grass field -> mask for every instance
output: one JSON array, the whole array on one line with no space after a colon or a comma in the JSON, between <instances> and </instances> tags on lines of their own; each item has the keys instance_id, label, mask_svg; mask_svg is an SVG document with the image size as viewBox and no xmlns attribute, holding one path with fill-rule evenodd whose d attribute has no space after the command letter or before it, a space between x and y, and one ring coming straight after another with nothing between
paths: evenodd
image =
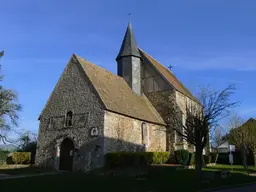
<instances>
[{"instance_id":1,"label":"grass field","mask_svg":"<svg viewBox=\"0 0 256 192\"><path fill-rule=\"evenodd\" d=\"M230 168L230 166L224 165L217 165L212 167L204 168L204 174L205 178L203 183L197 183L195 177L195 171L192 169L181 169L177 171L175 167L161 166L154 166L147 169L147 174L138 177L114 174L110 175L98 175L94 173L87 174L81 173L67 173L55 175L51 175L7 180L0 180L0 186L3 191L13 192L18 190L21 191L31 192L37 190L57 191L80 190L97 192L106 191L117 191L134 192L138 191L143 192L176 191L187 191L191 192L214 187L256 181L256 177L247 176L247 172L242 169L242 166L233 166L232 176L222 179L219 177L212 179L208 178L207 175L212 175L216 171L225 170ZM256 170L254 167L250 167L251 171L252 172ZM139 171L137 169L132 171Z\"/></svg>"}]
</instances>

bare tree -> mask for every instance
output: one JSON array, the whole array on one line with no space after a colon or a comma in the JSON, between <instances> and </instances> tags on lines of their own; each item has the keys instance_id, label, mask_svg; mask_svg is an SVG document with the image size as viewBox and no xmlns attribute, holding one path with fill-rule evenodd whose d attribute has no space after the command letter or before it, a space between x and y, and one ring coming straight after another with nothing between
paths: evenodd
<instances>
[{"instance_id":1,"label":"bare tree","mask_svg":"<svg viewBox=\"0 0 256 192\"><path fill-rule=\"evenodd\" d=\"M256 167L256 124L255 120L252 119L250 120L249 121L245 128L247 129L248 133L248 139L246 143L253 153L254 157L254 164Z\"/></svg>"},{"instance_id":2,"label":"bare tree","mask_svg":"<svg viewBox=\"0 0 256 192\"><path fill-rule=\"evenodd\" d=\"M247 135L245 131L240 129L240 127L244 124L244 120L239 116L237 114L233 114L230 119L228 125L229 129L228 138L229 143L234 145L239 148L241 147L244 142L244 140L247 140Z\"/></svg>"},{"instance_id":3,"label":"bare tree","mask_svg":"<svg viewBox=\"0 0 256 192\"><path fill-rule=\"evenodd\" d=\"M214 135L216 146L220 146L222 143L222 129L219 127L217 127L215 131L215 137Z\"/></svg>"},{"instance_id":4,"label":"bare tree","mask_svg":"<svg viewBox=\"0 0 256 192\"><path fill-rule=\"evenodd\" d=\"M249 139L249 134L250 134L247 126L245 126L244 120L240 117L238 115L234 115L231 117L230 124L230 131L228 135L228 139L229 143L234 145L238 148L240 149L243 163L244 170L245 169L247 168L247 156L248 150L247 150Z\"/></svg>"},{"instance_id":5,"label":"bare tree","mask_svg":"<svg viewBox=\"0 0 256 192\"><path fill-rule=\"evenodd\" d=\"M227 142L228 142L227 135L227 133L223 127L219 126L217 127L216 127L215 131L212 131L213 133L214 134L210 134L210 138L211 146L210 144L211 149L218 153L219 152L218 149L221 145Z\"/></svg>"},{"instance_id":6,"label":"bare tree","mask_svg":"<svg viewBox=\"0 0 256 192\"><path fill-rule=\"evenodd\" d=\"M5 89L1 84L0 86L0 142L2 141L3 143L8 142L12 143L11 142L8 138L8 137L7 133L11 131L16 131L13 127L17 126L18 114L18 113L21 109L21 105L17 103L17 96L16 94L13 90L9 89ZM4 55L4 51L0 52L0 58ZM3 79L3 77L1 74L0 77L0 83ZM0 67L0 73L1 71L1 65Z\"/></svg>"},{"instance_id":7,"label":"bare tree","mask_svg":"<svg viewBox=\"0 0 256 192\"><path fill-rule=\"evenodd\" d=\"M4 51L1 51L0 54L0 58L4 55Z\"/></svg>"},{"instance_id":8,"label":"bare tree","mask_svg":"<svg viewBox=\"0 0 256 192\"><path fill-rule=\"evenodd\" d=\"M238 127L231 130L229 134L229 141L233 143L240 148L243 156L244 167L247 167L246 160L246 155L248 152L247 148L248 148L253 152L254 156L254 163L256 167L256 120L252 118L250 118L247 122L243 123Z\"/></svg>"},{"instance_id":9,"label":"bare tree","mask_svg":"<svg viewBox=\"0 0 256 192\"><path fill-rule=\"evenodd\" d=\"M234 93L235 87L231 85L219 92L217 91L213 91L209 88L201 89L198 99L200 101L201 105L196 104L191 102L186 104L186 120L184 125L180 119L175 117L176 124L180 125L174 127L175 131L181 136L189 143L193 144L196 149L196 173L199 179L201 179L202 173L202 166L203 162L202 157L204 147L208 147L210 138L210 133L215 131L216 127L218 127L221 120L229 115L231 108L235 107L239 103L235 102L232 102L230 97ZM178 127L182 126L182 129L178 128Z\"/></svg>"}]
</instances>

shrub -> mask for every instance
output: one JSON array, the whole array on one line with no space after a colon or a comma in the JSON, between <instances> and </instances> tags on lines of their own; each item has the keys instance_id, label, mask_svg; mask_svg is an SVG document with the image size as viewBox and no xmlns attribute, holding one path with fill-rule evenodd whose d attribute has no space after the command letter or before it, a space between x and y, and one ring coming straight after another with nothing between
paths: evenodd
<instances>
[{"instance_id":1,"label":"shrub","mask_svg":"<svg viewBox=\"0 0 256 192\"><path fill-rule=\"evenodd\" d=\"M177 164L177 163L174 152L173 151L170 155L169 160L168 158L167 164Z\"/></svg>"},{"instance_id":2,"label":"shrub","mask_svg":"<svg viewBox=\"0 0 256 192\"><path fill-rule=\"evenodd\" d=\"M31 160L31 153L29 152L13 152L12 155L12 161L16 164L29 164Z\"/></svg>"},{"instance_id":3,"label":"shrub","mask_svg":"<svg viewBox=\"0 0 256 192\"><path fill-rule=\"evenodd\" d=\"M165 163L169 160L170 156L170 152L112 152L114 153L110 153L106 154L105 159L105 166L108 167L126 167L141 166L155 164L160 164Z\"/></svg>"},{"instance_id":4,"label":"shrub","mask_svg":"<svg viewBox=\"0 0 256 192\"><path fill-rule=\"evenodd\" d=\"M218 158L219 154L217 153L210 153L211 159L211 163L217 163Z\"/></svg>"},{"instance_id":5,"label":"shrub","mask_svg":"<svg viewBox=\"0 0 256 192\"><path fill-rule=\"evenodd\" d=\"M189 161L188 165L195 165L195 153L190 153L189 156Z\"/></svg>"},{"instance_id":6,"label":"shrub","mask_svg":"<svg viewBox=\"0 0 256 192\"><path fill-rule=\"evenodd\" d=\"M8 156L9 152L7 151L0 150L0 164L5 164L6 162L6 160Z\"/></svg>"},{"instance_id":7,"label":"shrub","mask_svg":"<svg viewBox=\"0 0 256 192\"><path fill-rule=\"evenodd\" d=\"M171 156L170 152L153 152L152 155L153 160L153 164L160 164L167 163Z\"/></svg>"},{"instance_id":8,"label":"shrub","mask_svg":"<svg viewBox=\"0 0 256 192\"><path fill-rule=\"evenodd\" d=\"M211 163L211 156L209 155L203 155L203 164L206 165Z\"/></svg>"},{"instance_id":9,"label":"shrub","mask_svg":"<svg viewBox=\"0 0 256 192\"><path fill-rule=\"evenodd\" d=\"M189 163L189 158L190 154L189 156L189 151L182 149L180 150L176 150L175 153L176 160L178 164L184 165L188 165Z\"/></svg>"},{"instance_id":10,"label":"shrub","mask_svg":"<svg viewBox=\"0 0 256 192\"><path fill-rule=\"evenodd\" d=\"M233 156L233 164L236 165L241 165L243 164L242 153L239 151L235 151L237 152L232 152ZM229 153L219 153L217 161L218 164L229 164ZM250 150L250 152L247 156L247 164L250 165L254 165L254 158L252 153Z\"/></svg>"}]
</instances>

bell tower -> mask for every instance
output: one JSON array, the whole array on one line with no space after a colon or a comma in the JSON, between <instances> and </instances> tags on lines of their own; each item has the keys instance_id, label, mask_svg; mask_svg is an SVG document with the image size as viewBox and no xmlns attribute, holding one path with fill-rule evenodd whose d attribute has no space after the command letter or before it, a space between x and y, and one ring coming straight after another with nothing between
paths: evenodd
<instances>
[{"instance_id":1,"label":"bell tower","mask_svg":"<svg viewBox=\"0 0 256 192\"><path fill-rule=\"evenodd\" d=\"M124 78L124 79L131 88L137 95L141 95L142 94L141 81L141 56L136 43L133 33L131 23L129 22L120 50L116 58L118 71L118 75Z\"/></svg>"}]
</instances>

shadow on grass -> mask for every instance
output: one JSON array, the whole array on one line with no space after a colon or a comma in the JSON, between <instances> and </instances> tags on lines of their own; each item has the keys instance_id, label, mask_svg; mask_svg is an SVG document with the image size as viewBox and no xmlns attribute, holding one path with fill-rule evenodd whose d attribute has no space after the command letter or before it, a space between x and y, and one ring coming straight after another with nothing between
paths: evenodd
<instances>
[{"instance_id":1,"label":"shadow on grass","mask_svg":"<svg viewBox=\"0 0 256 192\"><path fill-rule=\"evenodd\" d=\"M65 174L44 176L9 180L2 182L0 180L1 189L8 189L8 192L13 192L18 190L22 191L31 192L36 188L40 188L40 190L55 191L79 190L94 191L94 192L109 191L116 192L114 191L137 192L146 192L150 191L154 192L167 191L190 191L188 192L198 191L210 188L243 183L255 181L255 178L239 173L232 173L231 176L224 179L218 176L212 177L212 175L215 175L214 171L204 171L204 180L200 182L196 179L195 170L191 169L181 169L180 167L166 166L157 165L159 166L153 166L119 169L103 169L86 173L77 172ZM99 174L108 172L116 174ZM137 173L133 175L128 175L131 173ZM136 174L140 172L144 174Z\"/></svg>"},{"instance_id":2,"label":"shadow on grass","mask_svg":"<svg viewBox=\"0 0 256 192\"><path fill-rule=\"evenodd\" d=\"M256 181L256 177L251 177L242 173L231 173L231 175L225 178L222 178L220 173L215 172L222 169L215 170L217 171L205 170L203 172L203 179L199 182L194 169L180 169L169 167L154 166L149 169L149 173L147 177L149 184L153 186L158 186L154 189L163 190L168 186L172 189L176 189L173 191L195 191L224 186L228 185L232 185L239 184Z\"/></svg>"},{"instance_id":3,"label":"shadow on grass","mask_svg":"<svg viewBox=\"0 0 256 192\"><path fill-rule=\"evenodd\" d=\"M237 172L245 174L252 173L256 173L256 170L249 167L246 170L242 167L232 166L234 167L228 166L222 166L224 167L218 166L212 166L205 168L208 169L215 171L225 171L227 170L233 172Z\"/></svg>"},{"instance_id":4,"label":"shadow on grass","mask_svg":"<svg viewBox=\"0 0 256 192\"><path fill-rule=\"evenodd\" d=\"M123 177L124 179L133 180L129 182L137 181L136 185L133 188L133 190L138 189L138 186L144 186L145 189L152 191L165 191L170 188L173 191L199 191L211 188L219 187L223 186L239 184L256 181L256 177L251 177L241 173L233 173L226 178L222 178L220 173L217 172L222 170L218 168L214 171L210 170L203 170L203 179L199 182L197 178L194 169L185 169L180 166L169 166L156 165L140 168L135 168L119 169L107 170L115 174L98 174L103 177L94 177L98 179L103 178L108 179L110 183ZM147 191L143 190L139 189L142 191Z\"/></svg>"}]
</instances>

